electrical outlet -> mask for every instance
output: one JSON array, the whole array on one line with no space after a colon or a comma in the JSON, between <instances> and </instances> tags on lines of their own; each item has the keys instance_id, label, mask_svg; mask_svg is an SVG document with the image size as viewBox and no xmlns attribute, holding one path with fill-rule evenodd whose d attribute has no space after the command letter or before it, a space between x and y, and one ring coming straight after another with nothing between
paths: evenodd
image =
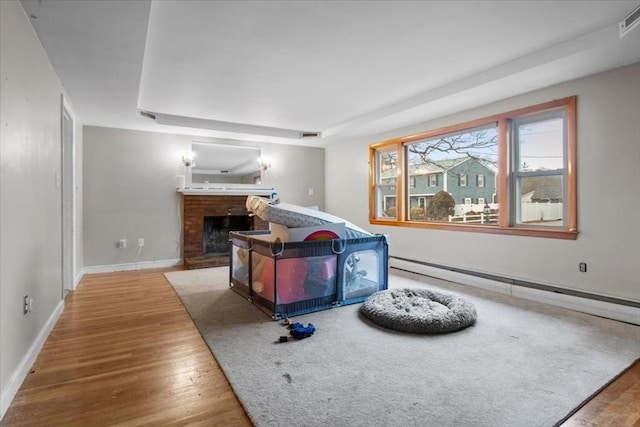
<instances>
[{"instance_id":1,"label":"electrical outlet","mask_svg":"<svg viewBox=\"0 0 640 427\"><path fill-rule=\"evenodd\" d=\"M127 247L127 240L125 239L120 239L117 245L118 248L122 249Z\"/></svg>"},{"instance_id":2,"label":"electrical outlet","mask_svg":"<svg viewBox=\"0 0 640 427\"><path fill-rule=\"evenodd\" d=\"M30 310L29 311L30 303L30 299L28 295L25 295L23 298L23 314L26 315Z\"/></svg>"},{"instance_id":3,"label":"electrical outlet","mask_svg":"<svg viewBox=\"0 0 640 427\"><path fill-rule=\"evenodd\" d=\"M582 272L586 272L587 270L587 264L584 262L580 262L579 265L579 271Z\"/></svg>"},{"instance_id":4,"label":"electrical outlet","mask_svg":"<svg viewBox=\"0 0 640 427\"><path fill-rule=\"evenodd\" d=\"M143 247L144 245L144 238L139 238L138 241L138 247Z\"/></svg>"}]
</instances>

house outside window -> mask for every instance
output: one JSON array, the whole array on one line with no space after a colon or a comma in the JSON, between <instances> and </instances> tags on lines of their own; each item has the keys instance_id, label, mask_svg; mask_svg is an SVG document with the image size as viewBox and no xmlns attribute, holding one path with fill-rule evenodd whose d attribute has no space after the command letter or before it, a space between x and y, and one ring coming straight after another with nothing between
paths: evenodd
<instances>
[{"instance_id":1,"label":"house outside window","mask_svg":"<svg viewBox=\"0 0 640 427\"><path fill-rule=\"evenodd\" d=\"M370 147L370 159L376 159L393 152L395 166L394 174L400 171L408 185L395 187L396 204L392 224L376 208L380 195L374 191L370 193L370 222L376 224L431 228L450 230L480 232L490 227L494 233L569 239L575 239L577 234L576 221L577 216L575 163L576 155L575 115L576 97L571 97L496 115L375 144ZM473 215L479 213L476 204L483 210L490 209L491 221L474 220ZM427 194L426 205L422 210L416 199L421 194ZM380 162L371 161L372 168L380 168ZM371 189L380 189L380 182L374 182ZM373 169L371 176L380 177L380 172ZM475 185L469 183L469 176L475 177ZM467 213L463 223L460 217Z\"/></svg>"},{"instance_id":2,"label":"house outside window","mask_svg":"<svg viewBox=\"0 0 640 427\"><path fill-rule=\"evenodd\" d=\"M394 147L388 147L378 151L375 159L376 165L375 169L376 173L375 181L376 197L377 202L375 207L376 215L388 218L396 218L396 196L397 166L397 152Z\"/></svg>"},{"instance_id":3,"label":"house outside window","mask_svg":"<svg viewBox=\"0 0 640 427\"><path fill-rule=\"evenodd\" d=\"M564 187L566 172L564 149L566 145L564 125L566 121L564 111L558 110L534 115L514 120L512 130L515 143L513 158L513 180L512 185L516 191L515 208L513 212L513 221L518 224L535 224L556 227L562 227L566 216L564 209Z\"/></svg>"},{"instance_id":4,"label":"house outside window","mask_svg":"<svg viewBox=\"0 0 640 427\"><path fill-rule=\"evenodd\" d=\"M393 211L396 207L396 197L394 196L385 196L383 200L383 211L386 214Z\"/></svg>"},{"instance_id":5,"label":"house outside window","mask_svg":"<svg viewBox=\"0 0 640 427\"><path fill-rule=\"evenodd\" d=\"M409 176L409 187L411 188L415 188L416 184L416 178L415 176L411 176L410 178Z\"/></svg>"}]
</instances>

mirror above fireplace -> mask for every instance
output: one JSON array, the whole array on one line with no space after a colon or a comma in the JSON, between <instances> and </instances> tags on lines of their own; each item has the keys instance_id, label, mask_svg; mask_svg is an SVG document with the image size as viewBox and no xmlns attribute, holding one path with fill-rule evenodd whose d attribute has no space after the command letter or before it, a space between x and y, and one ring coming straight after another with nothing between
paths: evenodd
<instances>
[{"instance_id":1,"label":"mirror above fireplace","mask_svg":"<svg viewBox=\"0 0 640 427\"><path fill-rule=\"evenodd\" d=\"M195 166L192 170L192 181L194 185L205 182L216 183L259 184L260 176L260 167L258 160L261 156L261 151L259 147L193 141L192 150L194 154Z\"/></svg>"}]
</instances>

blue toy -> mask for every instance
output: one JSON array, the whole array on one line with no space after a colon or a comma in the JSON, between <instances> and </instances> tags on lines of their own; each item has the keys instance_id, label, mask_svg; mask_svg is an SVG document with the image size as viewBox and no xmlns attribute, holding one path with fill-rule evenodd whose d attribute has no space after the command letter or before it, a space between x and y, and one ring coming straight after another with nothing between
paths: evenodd
<instances>
[{"instance_id":1,"label":"blue toy","mask_svg":"<svg viewBox=\"0 0 640 427\"><path fill-rule=\"evenodd\" d=\"M300 323L293 323L289 326L290 328L290 333L293 337L297 339L301 339L306 338L312 336L315 331L315 326L310 322L306 328Z\"/></svg>"}]
</instances>

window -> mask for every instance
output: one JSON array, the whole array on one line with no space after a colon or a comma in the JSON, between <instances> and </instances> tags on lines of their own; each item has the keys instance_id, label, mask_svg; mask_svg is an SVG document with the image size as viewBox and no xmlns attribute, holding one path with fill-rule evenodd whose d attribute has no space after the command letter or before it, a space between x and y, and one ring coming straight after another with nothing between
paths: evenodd
<instances>
[{"instance_id":1,"label":"window","mask_svg":"<svg viewBox=\"0 0 640 427\"><path fill-rule=\"evenodd\" d=\"M575 162L576 155L575 126L575 96L510 112L383 142L370 147L372 190L370 194L370 222L376 224L573 239L577 236L576 220L577 216ZM429 191L424 205L417 203L419 191L425 194L425 184L429 187L438 187ZM394 196L394 206L385 210L383 201L386 196ZM383 177L394 178L394 187L386 186ZM426 176L426 183L417 185L415 177ZM396 176L398 183L406 182L407 186L395 185ZM488 211L491 221L483 220ZM475 177L475 186L469 178Z\"/></svg>"},{"instance_id":2,"label":"window","mask_svg":"<svg viewBox=\"0 0 640 427\"><path fill-rule=\"evenodd\" d=\"M513 120L512 127L514 145L513 156L513 181L512 185L515 190L516 196L514 200L513 221L518 224L536 224L557 227L562 227L564 223L564 194L565 158L564 154L565 140L564 124L566 121L564 111L554 111Z\"/></svg>"},{"instance_id":3,"label":"window","mask_svg":"<svg viewBox=\"0 0 640 427\"><path fill-rule=\"evenodd\" d=\"M389 212L396 207L396 200L395 196L391 196L387 195L388 196L384 196L383 203L383 212L387 213Z\"/></svg>"},{"instance_id":4,"label":"window","mask_svg":"<svg viewBox=\"0 0 640 427\"><path fill-rule=\"evenodd\" d=\"M375 164L376 197L375 198L376 202L375 211L378 217L397 218L396 198L397 162L397 152L394 147L386 147L376 151Z\"/></svg>"}]
</instances>

